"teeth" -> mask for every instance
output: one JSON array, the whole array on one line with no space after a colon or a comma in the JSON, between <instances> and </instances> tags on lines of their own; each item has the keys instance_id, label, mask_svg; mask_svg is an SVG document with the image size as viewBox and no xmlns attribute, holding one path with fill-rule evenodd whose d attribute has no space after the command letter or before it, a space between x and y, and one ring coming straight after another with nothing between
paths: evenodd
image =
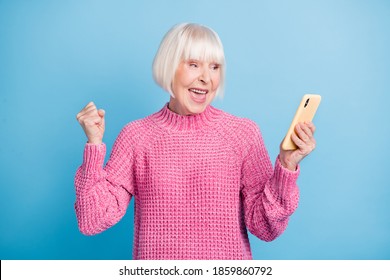
<instances>
[{"instance_id":1,"label":"teeth","mask_svg":"<svg viewBox=\"0 0 390 280\"><path fill-rule=\"evenodd\" d=\"M206 90L192 89L189 90L197 94L205 94L208 92Z\"/></svg>"}]
</instances>

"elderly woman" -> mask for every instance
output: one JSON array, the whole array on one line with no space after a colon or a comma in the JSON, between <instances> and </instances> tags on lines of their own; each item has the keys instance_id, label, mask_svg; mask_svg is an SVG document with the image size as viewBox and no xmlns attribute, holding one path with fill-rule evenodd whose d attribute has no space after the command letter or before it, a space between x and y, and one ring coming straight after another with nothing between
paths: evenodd
<instances>
[{"instance_id":1,"label":"elderly woman","mask_svg":"<svg viewBox=\"0 0 390 280\"><path fill-rule=\"evenodd\" d=\"M257 125L250 120L233 116L210 105L216 95L221 95L223 90L225 63L223 48L218 35L209 28L195 24L180 24L172 28L163 39L153 63L154 80L170 94L170 100L161 110L143 119L131 122L124 127L116 140L109 160L103 168L106 148L102 140L105 129L104 110L98 110L92 101L76 116L88 139L84 152L83 163L77 171L75 179L76 195L75 209L80 230L83 234L92 235L101 232L117 223L124 215L132 196L135 200L133 259L252 259L247 230L262 240L272 241L286 229L290 217L298 205L299 192L296 183L299 172L298 163L315 148L314 129L313 123L299 123L292 138L298 149L291 151L281 150L273 167Z\"/></svg>"}]
</instances>

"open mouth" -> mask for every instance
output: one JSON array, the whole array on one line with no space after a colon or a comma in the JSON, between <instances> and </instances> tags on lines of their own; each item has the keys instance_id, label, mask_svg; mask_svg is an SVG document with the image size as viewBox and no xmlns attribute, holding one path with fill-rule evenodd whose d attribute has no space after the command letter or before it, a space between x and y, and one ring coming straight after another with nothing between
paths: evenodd
<instances>
[{"instance_id":1,"label":"open mouth","mask_svg":"<svg viewBox=\"0 0 390 280\"><path fill-rule=\"evenodd\" d=\"M207 95L208 91L207 89L195 88L192 88L188 89L189 92L192 100L197 103L199 104L203 104L207 99Z\"/></svg>"},{"instance_id":2,"label":"open mouth","mask_svg":"<svg viewBox=\"0 0 390 280\"><path fill-rule=\"evenodd\" d=\"M194 93L197 94L204 95L208 93L208 90L201 89L195 88L190 88L189 91Z\"/></svg>"}]
</instances>

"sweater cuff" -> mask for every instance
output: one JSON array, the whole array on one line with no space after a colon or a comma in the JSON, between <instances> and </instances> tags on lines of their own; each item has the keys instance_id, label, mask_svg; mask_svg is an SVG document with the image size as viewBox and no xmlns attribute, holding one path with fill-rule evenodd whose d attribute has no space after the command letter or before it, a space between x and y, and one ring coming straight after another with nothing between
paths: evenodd
<instances>
[{"instance_id":1,"label":"sweater cuff","mask_svg":"<svg viewBox=\"0 0 390 280\"><path fill-rule=\"evenodd\" d=\"M274 179L277 183L279 195L284 198L289 196L294 188L296 188L297 184L297 180L300 173L300 166L298 165L296 170L292 171L284 167L283 166L280 161L278 156L275 165L274 175Z\"/></svg>"},{"instance_id":2,"label":"sweater cuff","mask_svg":"<svg viewBox=\"0 0 390 280\"><path fill-rule=\"evenodd\" d=\"M102 168L103 168L104 161L106 153L106 146L104 143L100 144L91 144L87 143L85 146L84 150L83 161L83 165L86 173L93 172Z\"/></svg>"}]
</instances>

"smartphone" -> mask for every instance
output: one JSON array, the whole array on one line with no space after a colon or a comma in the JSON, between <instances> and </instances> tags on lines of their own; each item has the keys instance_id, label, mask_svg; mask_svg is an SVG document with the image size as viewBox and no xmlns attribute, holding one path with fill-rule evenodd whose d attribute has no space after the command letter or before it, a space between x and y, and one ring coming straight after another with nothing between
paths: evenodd
<instances>
[{"instance_id":1,"label":"smartphone","mask_svg":"<svg viewBox=\"0 0 390 280\"><path fill-rule=\"evenodd\" d=\"M282 150L294 150L298 148L291 139L291 136L294 131L296 125L300 122L305 122L312 121L319 105L321 101L321 96L316 94L305 94L302 99L291 124L285 137L282 143Z\"/></svg>"}]
</instances>

